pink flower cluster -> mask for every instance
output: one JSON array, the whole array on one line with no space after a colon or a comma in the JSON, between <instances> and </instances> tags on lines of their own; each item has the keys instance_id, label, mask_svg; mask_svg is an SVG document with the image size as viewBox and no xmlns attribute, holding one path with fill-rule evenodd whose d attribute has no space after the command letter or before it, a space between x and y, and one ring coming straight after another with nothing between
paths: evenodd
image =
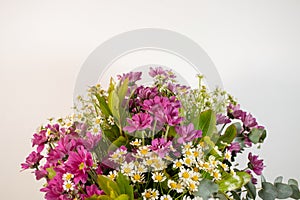
<instances>
[{"instance_id":1,"label":"pink flower cluster","mask_svg":"<svg viewBox=\"0 0 300 200\"><path fill-rule=\"evenodd\" d=\"M93 183L86 184L90 173L102 174L101 168L95 168L90 150L94 147L95 144L99 142L101 138L101 134L96 136L88 132L84 135L80 135L77 133L75 125L67 128L62 127L58 124L49 124L44 127L37 133L33 135L32 143L33 147L36 147L36 151L30 153L25 162L21 164L22 169L33 169L37 180L44 178L47 182L45 187L40 190L45 193L45 198L48 200L70 200L76 198L84 199L103 192ZM47 145L48 149L44 149ZM44 153L47 155L42 155Z\"/></svg>"}]
</instances>

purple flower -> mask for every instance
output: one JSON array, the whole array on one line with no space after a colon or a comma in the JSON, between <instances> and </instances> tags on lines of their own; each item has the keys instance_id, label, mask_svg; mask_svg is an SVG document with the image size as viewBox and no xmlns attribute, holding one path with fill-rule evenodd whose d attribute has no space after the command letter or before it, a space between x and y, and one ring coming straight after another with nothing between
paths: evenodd
<instances>
[{"instance_id":1,"label":"purple flower","mask_svg":"<svg viewBox=\"0 0 300 200\"><path fill-rule=\"evenodd\" d=\"M189 142L197 138L200 138L202 135L202 131L200 130L194 130L194 126L191 122L188 126L177 126L176 125L175 130L178 134L180 136L177 141L180 144Z\"/></svg>"},{"instance_id":2,"label":"purple flower","mask_svg":"<svg viewBox=\"0 0 300 200\"><path fill-rule=\"evenodd\" d=\"M216 115L217 119L217 125L220 124L227 124L231 122L231 121L226 115L220 114L218 114Z\"/></svg>"},{"instance_id":3,"label":"purple flower","mask_svg":"<svg viewBox=\"0 0 300 200\"><path fill-rule=\"evenodd\" d=\"M93 135L92 133L88 132L86 133L86 137L85 139L81 139L81 141L87 150L89 150L89 151L93 149L98 143L101 139L102 138L102 134Z\"/></svg>"},{"instance_id":4,"label":"purple flower","mask_svg":"<svg viewBox=\"0 0 300 200\"><path fill-rule=\"evenodd\" d=\"M255 178L250 170L246 170L247 173L251 175L251 181L253 184L257 184L257 179Z\"/></svg>"},{"instance_id":5,"label":"purple flower","mask_svg":"<svg viewBox=\"0 0 300 200\"><path fill-rule=\"evenodd\" d=\"M172 143L171 141L167 141L166 139L162 138L155 138L157 139L153 139L151 143L150 149L156 153L162 158L166 156L165 155L169 152L170 148L168 147L170 147Z\"/></svg>"},{"instance_id":6,"label":"purple flower","mask_svg":"<svg viewBox=\"0 0 300 200\"><path fill-rule=\"evenodd\" d=\"M119 75L117 76L120 81L121 82L122 82L126 79L128 78L129 82L129 83L134 84L135 84L136 81L141 80L141 78L142 72L131 72L121 75Z\"/></svg>"},{"instance_id":7,"label":"purple flower","mask_svg":"<svg viewBox=\"0 0 300 200\"><path fill-rule=\"evenodd\" d=\"M128 117L127 121L130 125L123 128L124 131L129 131L127 132L131 133L138 130L143 130L151 127L151 125L153 118L149 115L151 114L145 113L138 113L133 116L132 119L129 119Z\"/></svg>"},{"instance_id":8,"label":"purple flower","mask_svg":"<svg viewBox=\"0 0 300 200\"><path fill-rule=\"evenodd\" d=\"M229 151L232 152L239 152L241 149L241 147L239 143L237 142L232 142L228 148Z\"/></svg>"},{"instance_id":9,"label":"purple flower","mask_svg":"<svg viewBox=\"0 0 300 200\"><path fill-rule=\"evenodd\" d=\"M92 158L91 153L86 150L83 146L78 146L77 148L77 152L70 152L69 155L66 165L67 170L71 173L74 174L74 182L76 185L80 181L84 184L87 180L88 175L87 172L89 169L89 168L93 166L93 162Z\"/></svg>"},{"instance_id":10,"label":"purple flower","mask_svg":"<svg viewBox=\"0 0 300 200\"><path fill-rule=\"evenodd\" d=\"M252 155L251 151L248 155L249 163L248 162L248 167L253 170L254 173L258 175L261 175L263 170L265 166L264 166L262 158L260 161L258 158L258 156L254 155Z\"/></svg>"},{"instance_id":11,"label":"purple flower","mask_svg":"<svg viewBox=\"0 0 300 200\"><path fill-rule=\"evenodd\" d=\"M244 136L244 144L249 147L253 146L252 145L252 141L246 136Z\"/></svg>"},{"instance_id":12,"label":"purple flower","mask_svg":"<svg viewBox=\"0 0 300 200\"><path fill-rule=\"evenodd\" d=\"M153 69L154 68L150 67L149 75L152 77L154 77L158 75L165 75L166 77L167 73L162 67L157 67Z\"/></svg>"},{"instance_id":13,"label":"purple flower","mask_svg":"<svg viewBox=\"0 0 300 200\"><path fill-rule=\"evenodd\" d=\"M29 168L33 168L39 164L39 161L44 157L38 152L33 151L33 153L32 151L26 159L25 163L22 163L21 166L23 170L24 168L24 170Z\"/></svg>"},{"instance_id":14,"label":"purple flower","mask_svg":"<svg viewBox=\"0 0 300 200\"><path fill-rule=\"evenodd\" d=\"M90 185L92 186L86 186L86 194L82 195L82 199L85 199L93 196L94 195L103 195L105 194L104 191L100 190L99 189L95 184Z\"/></svg>"},{"instance_id":15,"label":"purple flower","mask_svg":"<svg viewBox=\"0 0 300 200\"><path fill-rule=\"evenodd\" d=\"M135 91L135 93L140 100L151 99L152 99L156 96L158 95L158 88L156 87L147 87L142 86L138 87Z\"/></svg>"},{"instance_id":16,"label":"purple flower","mask_svg":"<svg viewBox=\"0 0 300 200\"><path fill-rule=\"evenodd\" d=\"M242 111L241 120L243 123L245 127L252 128L257 126L258 125L255 118L249 113L243 112Z\"/></svg>"},{"instance_id":17,"label":"purple flower","mask_svg":"<svg viewBox=\"0 0 300 200\"><path fill-rule=\"evenodd\" d=\"M241 119L240 118L243 112L240 108L240 105L239 104L237 105L230 104L227 108L227 112L233 116L233 118L237 119Z\"/></svg>"},{"instance_id":18,"label":"purple flower","mask_svg":"<svg viewBox=\"0 0 300 200\"><path fill-rule=\"evenodd\" d=\"M48 131L44 130L42 130L38 133L35 133L33 136L32 143L32 147L36 145L38 146L37 148L37 152L39 152L39 153L43 151L45 144L46 143L48 138L47 139L46 132Z\"/></svg>"}]
</instances>

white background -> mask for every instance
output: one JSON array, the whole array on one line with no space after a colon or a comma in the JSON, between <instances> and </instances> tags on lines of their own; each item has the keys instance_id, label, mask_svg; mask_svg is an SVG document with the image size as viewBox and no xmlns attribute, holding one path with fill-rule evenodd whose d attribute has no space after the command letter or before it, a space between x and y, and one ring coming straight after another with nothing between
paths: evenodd
<instances>
[{"instance_id":1,"label":"white background","mask_svg":"<svg viewBox=\"0 0 300 200\"><path fill-rule=\"evenodd\" d=\"M300 179L299 143L300 139L299 122L300 81L298 77L300 64L300 0L251 0L203 1L197 0L189 1L161 0L79 1L41 1L8 1L0 0L0 121L1 125L0 148L0 183L1 199L43 199L43 195L38 192L42 183L36 182L33 175L28 172L20 172L20 164L31 150L30 140L36 127L52 116L63 116L71 112L73 90L77 75L83 62L96 47L106 40L117 34L134 29L147 27L164 28L184 34L198 43L213 60L222 78L226 90L235 95L245 109L251 111L268 130L268 138L260 153L267 166L265 173L266 177L271 180L278 175Z\"/></svg>"}]
</instances>

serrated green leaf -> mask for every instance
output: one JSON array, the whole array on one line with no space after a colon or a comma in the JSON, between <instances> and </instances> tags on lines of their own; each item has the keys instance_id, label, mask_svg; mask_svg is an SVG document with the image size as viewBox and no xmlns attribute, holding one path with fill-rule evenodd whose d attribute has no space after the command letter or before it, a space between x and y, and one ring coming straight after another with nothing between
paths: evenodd
<instances>
[{"instance_id":1,"label":"serrated green leaf","mask_svg":"<svg viewBox=\"0 0 300 200\"><path fill-rule=\"evenodd\" d=\"M208 197L211 197L213 193L219 192L218 191L218 185L213 182L212 181L207 179L204 179L200 181L198 188L198 190L195 194L195 196L199 196L203 198L203 200L206 200L210 198Z\"/></svg>"},{"instance_id":2,"label":"serrated green leaf","mask_svg":"<svg viewBox=\"0 0 300 200\"><path fill-rule=\"evenodd\" d=\"M266 130L264 129L253 128L249 134L249 139L255 144L259 143L263 143L263 142L266 137Z\"/></svg>"},{"instance_id":3,"label":"serrated green leaf","mask_svg":"<svg viewBox=\"0 0 300 200\"><path fill-rule=\"evenodd\" d=\"M293 190L288 184L280 183L275 183L275 186L277 190L277 198L280 199L285 199L289 197L293 194Z\"/></svg>"}]
</instances>

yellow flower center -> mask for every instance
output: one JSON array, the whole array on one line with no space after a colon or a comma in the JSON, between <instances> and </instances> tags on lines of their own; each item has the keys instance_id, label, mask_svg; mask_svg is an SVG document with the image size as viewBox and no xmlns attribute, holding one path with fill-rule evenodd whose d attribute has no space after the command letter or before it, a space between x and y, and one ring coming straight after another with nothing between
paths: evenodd
<instances>
[{"instance_id":1,"label":"yellow flower center","mask_svg":"<svg viewBox=\"0 0 300 200\"><path fill-rule=\"evenodd\" d=\"M177 166L175 167L179 167L178 168L182 166L182 163L178 161L177 161L175 165Z\"/></svg>"},{"instance_id":2,"label":"yellow flower center","mask_svg":"<svg viewBox=\"0 0 300 200\"><path fill-rule=\"evenodd\" d=\"M72 179L72 174L68 174L70 173L66 174L66 177L65 178L67 181Z\"/></svg>"},{"instance_id":3,"label":"yellow flower center","mask_svg":"<svg viewBox=\"0 0 300 200\"><path fill-rule=\"evenodd\" d=\"M146 155L148 153L148 149L143 149L140 151L142 155Z\"/></svg>"},{"instance_id":4,"label":"yellow flower center","mask_svg":"<svg viewBox=\"0 0 300 200\"><path fill-rule=\"evenodd\" d=\"M134 180L139 181L141 178L142 177L138 174L136 174L133 176Z\"/></svg>"},{"instance_id":5,"label":"yellow flower center","mask_svg":"<svg viewBox=\"0 0 300 200\"><path fill-rule=\"evenodd\" d=\"M173 182L171 184L170 182L170 186L173 190L174 189L177 187L177 184Z\"/></svg>"},{"instance_id":6,"label":"yellow flower center","mask_svg":"<svg viewBox=\"0 0 300 200\"><path fill-rule=\"evenodd\" d=\"M182 177L186 179L190 177L190 176L188 172L184 172L182 175Z\"/></svg>"},{"instance_id":7,"label":"yellow flower center","mask_svg":"<svg viewBox=\"0 0 300 200\"><path fill-rule=\"evenodd\" d=\"M79 170L83 170L85 166L84 165L83 161L81 164L80 162L79 169Z\"/></svg>"},{"instance_id":8,"label":"yellow flower center","mask_svg":"<svg viewBox=\"0 0 300 200\"><path fill-rule=\"evenodd\" d=\"M150 192L146 192L145 195L145 197L149 199L150 197L151 199L151 193Z\"/></svg>"},{"instance_id":9,"label":"yellow flower center","mask_svg":"<svg viewBox=\"0 0 300 200\"><path fill-rule=\"evenodd\" d=\"M155 178L157 181L161 181L163 178L159 173Z\"/></svg>"},{"instance_id":10,"label":"yellow flower center","mask_svg":"<svg viewBox=\"0 0 300 200\"><path fill-rule=\"evenodd\" d=\"M196 175L192 177L193 182L194 181L198 181L199 180L198 175L197 177Z\"/></svg>"}]
</instances>

